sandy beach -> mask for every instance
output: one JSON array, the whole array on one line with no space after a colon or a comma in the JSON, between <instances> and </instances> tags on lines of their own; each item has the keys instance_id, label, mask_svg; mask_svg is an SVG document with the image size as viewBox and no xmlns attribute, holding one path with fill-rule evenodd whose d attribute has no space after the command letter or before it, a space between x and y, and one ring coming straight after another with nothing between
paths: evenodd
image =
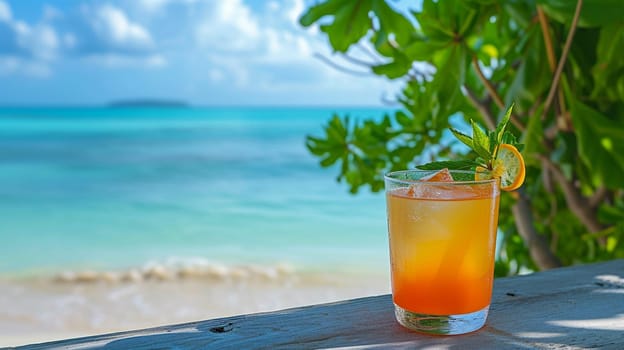
<instances>
[{"instance_id":1,"label":"sandy beach","mask_svg":"<svg viewBox=\"0 0 624 350\"><path fill-rule=\"evenodd\" d=\"M0 290L4 290L0 302L0 346L13 346L113 332L251 313L270 311L293 307L388 293L389 289L388 276L381 274L363 276L328 273L298 272L289 267L281 266L263 268L246 266L220 267L193 274L179 270L171 271L155 268L112 273L83 272L77 273L64 273L44 278L0 279Z\"/></svg>"}]
</instances>

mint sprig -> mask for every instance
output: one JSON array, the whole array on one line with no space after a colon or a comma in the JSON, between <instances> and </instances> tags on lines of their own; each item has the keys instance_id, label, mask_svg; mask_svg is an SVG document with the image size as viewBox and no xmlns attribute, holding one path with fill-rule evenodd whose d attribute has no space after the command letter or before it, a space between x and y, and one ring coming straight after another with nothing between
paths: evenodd
<instances>
[{"instance_id":1,"label":"mint sprig","mask_svg":"<svg viewBox=\"0 0 624 350\"><path fill-rule=\"evenodd\" d=\"M449 161L442 161L432 162L422 165L417 166L418 169L423 170L438 170L446 168L456 170L469 170L474 168L480 165L479 163L474 161L468 160L453 160Z\"/></svg>"},{"instance_id":2,"label":"mint sprig","mask_svg":"<svg viewBox=\"0 0 624 350\"><path fill-rule=\"evenodd\" d=\"M484 131L475 121L471 120L472 136L467 135L453 128L449 128L452 134L461 142L470 148L478 156L476 160L453 160L437 161L417 166L415 167L422 170L438 170L446 168L453 170L473 170L478 167L482 167L491 171L493 168L493 161L497 158L499 146L505 143L514 145L517 148L522 148L515 136L510 132L506 130L511 117L513 107L513 103L507 111L494 130L490 130Z\"/></svg>"}]
</instances>

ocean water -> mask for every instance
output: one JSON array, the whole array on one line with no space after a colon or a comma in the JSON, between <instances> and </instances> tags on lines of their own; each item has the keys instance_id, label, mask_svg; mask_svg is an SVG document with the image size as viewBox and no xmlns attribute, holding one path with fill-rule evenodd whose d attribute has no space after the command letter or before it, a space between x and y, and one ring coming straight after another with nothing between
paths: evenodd
<instances>
[{"instance_id":1,"label":"ocean water","mask_svg":"<svg viewBox=\"0 0 624 350\"><path fill-rule=\"evenodd\" d=\"M271 266L289 270L366 273L386 273L388 269L387 241L384 196L363 191L356 196L348 195L347 186L335 181L337 169L322 169L305 148L305 135L321 133L322 126L334 112L360 117L381 117L386 110L372 108L192 108L170 109L144 108L0 108L0 276L48 276L70 271L121 271L153 265L245 266L252 271L254 266Z\"/></svg>"}]
</instances>

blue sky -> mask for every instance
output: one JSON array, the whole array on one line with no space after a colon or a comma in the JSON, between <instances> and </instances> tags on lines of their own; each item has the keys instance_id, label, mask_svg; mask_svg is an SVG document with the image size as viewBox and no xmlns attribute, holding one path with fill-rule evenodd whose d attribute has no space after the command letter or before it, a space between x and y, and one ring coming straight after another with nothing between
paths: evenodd
<instances>
[{"instance_id":1,"label":"blue sky","mask_svg":"<svg viewBox=\"0 0 624 350\"><path fill-rule=\"evenodd\" d=\"M393 98L397 84L372 76L354 76L336 70L313 56L318 53L331 58L332 54L325 38L315 28L307 29L299 27L297 20L311 0L98 0L0 0L0 105L81 105L104 104L113 100L139 98L163 98L184 100L196 105L381 105L382 97Z\"/></svg>"}]
</instances>

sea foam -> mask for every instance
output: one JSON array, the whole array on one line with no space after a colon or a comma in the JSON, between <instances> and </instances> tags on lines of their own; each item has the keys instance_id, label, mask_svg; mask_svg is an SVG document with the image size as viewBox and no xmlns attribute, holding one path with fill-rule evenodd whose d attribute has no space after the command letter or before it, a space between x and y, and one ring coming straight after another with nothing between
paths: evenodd
<instances>
[{"instance_id":1,"label":"sea foam","mask_svg":"<svg viewBox=\"0 0 624 350\"><path fill-rule=\"evenodd\" d=\"M74 270L64 271L54 275L53 280L59 283L96 283L100 282L113 283L136 283L144 281L164 281L188 279L205 280L254 280L277 281L293 276L296 271L292 265L285 263L281 263L270 265L248 264L226 264L198 258L192 259L169 259L163 262L153 261L147 262L143 266L117 270L98 271L94 270Z\"/></svg>"}]
</instances>

